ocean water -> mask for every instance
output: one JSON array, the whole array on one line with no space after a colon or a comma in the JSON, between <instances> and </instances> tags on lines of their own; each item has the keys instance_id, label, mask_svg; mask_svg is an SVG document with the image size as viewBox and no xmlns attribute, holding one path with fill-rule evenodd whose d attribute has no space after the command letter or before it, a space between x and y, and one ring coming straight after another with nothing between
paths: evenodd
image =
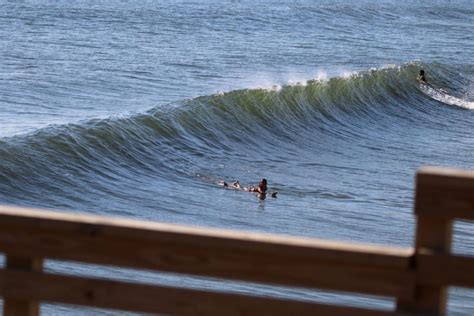
<instances>
[{"instance_id":1,"label":"ocean water","mask_svg":"<svg viewBox=\"0 0 474 316\"><path fill-rule=\"evenodd\" d=\"M474 8L472 1L272 1L268 0L136 1L0 1L0 203L166 222L304 236L328 239L405 246L413 245L414 219L412 212L415 169L428 165L474 169ZM217 182L238 180L245 185L254 185L262 178L268 178L270 190L279 192L277 199L261 200L249 193L221 188ZM365 306L370 298L311 295L293 290L261 289L262 293ZM474 315L474 290L450 290L449 315ZM472 225L457 223L454 251L474 255L474 236ZM108 313L51 304L45 310L52 314ZM422 86L414 79L420 69L425 69L430 86ZM122 272L101 269L101 277ZM224 289L234 288L246 292L234 284L223 284ZM201 287L215 287L211 281L202 281ZM373 303L388 308L391 302ZM88 274L96 268L81 268ZM53 262L50 269L62 269Z\"/></svg>"}]
</instances>

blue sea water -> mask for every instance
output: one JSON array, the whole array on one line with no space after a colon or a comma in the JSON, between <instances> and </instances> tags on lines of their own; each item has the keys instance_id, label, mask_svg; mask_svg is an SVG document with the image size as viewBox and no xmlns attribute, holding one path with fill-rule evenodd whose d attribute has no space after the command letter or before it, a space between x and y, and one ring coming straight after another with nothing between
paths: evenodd
<instances>
[{"instance_id":1,"label":"blue sea water","mask_svg":"<svg viewBox=\"0 0 474 316\"><path fill-rule=\"evenodd\" d=\"M414 173L419 166L430 165L474 169L474 8L472 1L246 1L118 1L0 1L0 203L177 223L411 247L414 233L413 201ZM265 176L271 190L279 191L279 198L262 201L247 193L224 189L216 184L221 180L252 185ZM474 292L457 289L450 292L450 315L474 315ZM455 252L474 254L474 237L472 226L462 223L456 225ZM341 298L316 294L308 297L365 307L366 297ZM86 309L47 305L47 313L85 313ZM419 85L415 79L419 69L424 68L432 88ZM274 289L266 291L282 297L305 297L304 293ZM105 270L98 274L113 275L113 271Z\"/></svg>"}]
</instances>

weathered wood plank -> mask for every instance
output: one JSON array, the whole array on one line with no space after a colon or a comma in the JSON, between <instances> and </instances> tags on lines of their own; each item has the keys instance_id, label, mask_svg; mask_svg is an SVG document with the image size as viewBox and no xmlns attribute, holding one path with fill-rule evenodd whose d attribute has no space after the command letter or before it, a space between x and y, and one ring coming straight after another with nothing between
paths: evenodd
<instances>
[{"instance_id":1,"label":"weathered wood plank","mask_svg":"<svg viewBox=\"0 0 474 316\"><path fill-rule=\"evenodd\" d=\"M280 252L283 245L288 252L300 253L306 249L318 249L318 256L322 256L326 259L336 258L340 260L345 258L350 262L379 264L383 266L406 267L405 254L411 254L412 249L392 246L384 246L331 241L280 235L210 228L200 228L196 227L163 223L81 214L60 212L0 205L0 226L9 227L23 227L27 229L37 229L52 232L77 234L94 237L133 238L140 241L158 242L164 241L188 242L196 237L209 244L213 243L221 245L223 240L240 243L246 248L250 242L253 247L275 252ZM341 258L341 251L346 255Z\"/></svg>"},{"instance_id":2,"label":"weathered wood plank","mask_svg":"<svg viewBox=\"0 0 474 316\"><path fill-rule=\"evenodd\" d=\"M23 297L16 298L5 295L3 307L3 315L8 316L35 316L39 315L39 302L32 300L27 300ZM11 270L35 271L38 272L42 271L43 265L43 260L38 258L21 257L7 256L6 261L6 267Z\"/></svg>"},{"instance_id":3,"label":"weathered wood plank","mask_svg":"<svg viewBox=\"0 0 474 316\"><path fill-rule=\"evenodd\" d=\"M453 219L459 219L474 220L474 171L466 171L454 169L445 169L430 167L419 169L417 176L417 184L415 202L415 213L418 215L438 217Z\"/></svg>"},{"instance_id":4,"label":"weathered wood plank","mask_svg":"<svg viewBox=\"0 0 474 316\"><path fill-rule=\"evenodd\" d=\"M175 315L323 315L334 316L338 315L369 316L405 316L410 314L406 313L388 311L336 306L264 297L247 296L239 294L221 293L150 285L59 275L18 271L11 271L0 269L0 295L36 300L123 310L151 313L165 313Z\"/></svg>"},{"instance_id":5,"label":"weathered wood plank","mask_svg":"<svg viewBox=\"0 0 474 316\"><path fill-rule=\"evenodd\" d=\"M174 225L105 218L101 217L0 207L0 251L18 255L35 255L55 259L104 264L188 274L284 285L336 290L406 298L413 297L414 275L410 268L411 249L390 248L320 241L310 239L211 229L203 229Z\"/></svg>"},{"instance_id":6,"label":"weathered wood plank","mask_svg":"<svg viewBox=\"0 0 474 316\"><path fill-rule=\"evenodd\" d=\"M470 257L447 254L438 254L432 251L425 249L421 249L416 256L416 260L419 271L417 278L420 283L428 285L469 287L474 288L474 257Z\"/></svg>"}]
</instances>

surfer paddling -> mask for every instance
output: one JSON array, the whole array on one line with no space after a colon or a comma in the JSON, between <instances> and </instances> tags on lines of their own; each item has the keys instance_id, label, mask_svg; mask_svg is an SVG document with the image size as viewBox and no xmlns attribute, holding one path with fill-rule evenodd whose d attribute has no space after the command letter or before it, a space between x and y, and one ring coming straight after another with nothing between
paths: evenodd
<instances>
[{"instance_id":1,"label":"surfer paddling","mask_svg":"<svg viewBox=\"0 0 474 316\"><path fill-rule=\"evenodd\" d=\"M264 194L266 194L267 188L267 181L264 177L259 183L257 186L253 187L250 187L246 189L250 192L254 192Z\"/></svg>"},{"instance_id":2,"label":"surfer paddling","mask_svg":"<svg viewBox=\"0 0 474 316\"><path fill-rule=\"evenodd\" d=\"M268 187L267 186L267 181L264 177L258 184L257 186L243 187L238 180L234 182L229 186L229 184L224 181L220 181L219 184L225 187L228 187L249 192L253 192L258 194L257 195L261 198L265 198L267 194ZM271 192L269 193L271 197L276 198L278 192Z\"/></svg>"},{"instance_id":3,"label":"surfer paddling","mask_svg":"<svg viewBox=\"0 0 474 316\"><path fill-rule=\"evenodd\" d=\"M427 84L428 83L425 76L425 72L422 68L419 72L418 77L417 75L417 79L420 83L424 84Z\"/></svg>"},{"instance_id":4,"label":"surfer paddling","mask_svg":"<svg viewBox=\"0 0 474 316\"><path fill-rule=\"evenodd\" d=\"M267 194L267 181L264 177L259 183L258 185L253 187L243 188L245 191L257 193L257 196L261 199L265 199ZM271 192L269 193L272 198L276 198L277 196L277 192ZM234 181L234 185L237 185L240 189L240 182L239 184L237 180L235 183Z\"/></svg>"}]
</instances>

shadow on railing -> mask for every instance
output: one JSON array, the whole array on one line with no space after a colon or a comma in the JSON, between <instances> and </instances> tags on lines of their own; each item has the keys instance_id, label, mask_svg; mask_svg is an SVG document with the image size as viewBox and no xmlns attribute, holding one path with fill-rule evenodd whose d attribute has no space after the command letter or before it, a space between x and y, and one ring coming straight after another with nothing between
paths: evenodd
<instances>
[{"instance_id":1,"label":"shadow on railing","mask_svg":"<svg viewBox=\"0 0 474 316\"><path fill-rule=\"evenodd\" d=\"M39 315L39 301L55 302L141 312L181 315L444 315L446 307L446 291L448 286L474 287L474 258L450 254L453 219L474 220L474 173L449 169L423 168L417 174L415 208L417 227L415 248L402 248L334 242L247 232L196 228L174 225L0 206L0 251L6 255L6 267L0 270L0 295L4 297L4 315ZM53 259L184 274L279 285L377 295L397 299L397 306L393 311L329 305L291 300L133 283L63 275L42 272L43 259Z\"/></svg>"}]
</instances>

